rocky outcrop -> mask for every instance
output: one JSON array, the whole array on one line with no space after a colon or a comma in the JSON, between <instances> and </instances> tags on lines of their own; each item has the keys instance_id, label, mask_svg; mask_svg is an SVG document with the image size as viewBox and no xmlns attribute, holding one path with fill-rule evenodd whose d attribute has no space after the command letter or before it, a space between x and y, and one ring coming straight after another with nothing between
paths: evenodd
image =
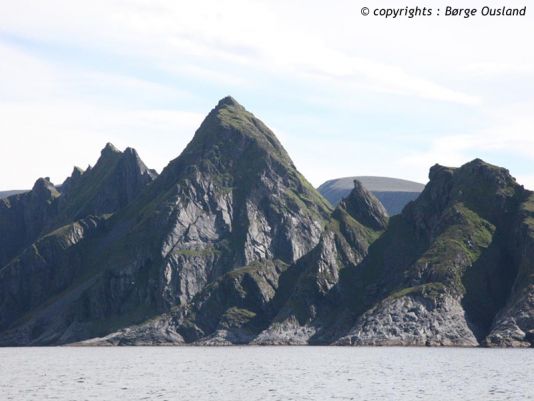
<instances>
[{"instance_id":1,"label":"rocky outcrop","mask_svg":"<svg viewBox=\"0 0 534 401\"><path fill-rule=\"evenodd\" d=\"M78 186L84 173L84 170L76 166L75 166L70 176L66 178L64 182L61 185L61 190L63 193L67 193L73 189L71 188Z\"/></svg>"},{"instance_id":2,"label":"rocky outcrop","mask_svg":"<svg viewBox=\"0 0 534 401\"><path fill-rule=\"evenodd\" d=\"M177 328L172 318L167 314L163 314L147 321L141 324L123 328L115 332L113 332L103 337L97 337L75 343L72 345L87 346L144 346L167 345L180 345L185 344L183 337L177 332Z\"/></svg>"},{"instance_id":3,"label":"rocky outcrop","mask_svg":"<svg viewBox=\"0 0 534 401\"><path fill-rule=\"evenodd\" d=\"M340 202L340 208L346 210L349 215L357 221L366 226L374 230L380 231L385 229L388 221L387 212L375 196L365 189L361 183L357 180L354 180L354 188L349 195Z\"/></svg>"},{"instance_id":4,"label":"rocky outcrop","mask_svg":"<svg viewBox=\"0 0 534 401\"><path fill-rule=\"evenodd\" d=\"M58 213L56 200L61 195L48 178L40 178L35 183L31 191L22 194L14 195L4 199L0 199L0 266L3 266L18 254L24 247L29 245L45 232L45 228L54 220Z\"/></svg>"},{"instance_id":5,"label":"rocky outcrop","mask_svg":"<svg viewBox=\"0 0 534 401\"><path fill-rule=\"evenodd\" d=\"M102 151L100 157L94 167L90 168L84 172L78 168L74 168L72 175L66 179L61 188L61 196L58 200L60 212L58 219L60 223L74 221L85 216L94 215L112 214L126 206L132 200L144 190L146 186L154 180L157 175L153 170L148 169L134 149L128 148L122 153L109 142Z\"/></svg>"},{"instance_id":6,"label":"rocky outcrop","mask_svg":"<svg viewBox=\"0 0 534 401\"><path fill-rule=\"evenodd\" d=\"M476 345L485 343L485 339L495 325L494 319L501 313L510 314L501 308L515 296L510 296L513 282L516 278L518 249L511 248L511 244L516 242L516 229L522 204L530 193L516 183L507 170L490 165L478 159L457 169L435 166L430 170L430 181L418 200L407 206L401 215L392 218L388 230L373 246L367 258L347 276L346 299L355 319L353 326L339 342L362 345Z\"/></svg>"},{"instance_id":7,"label":"rocky outcrop","mask_svg":"<svg viewBox=\"0 0 534 401\"><path fill-rule=\"evenodd\" d=\"M48 178L41 178L37 180L31 191L0 199L0 266L3 266L36 240L58 228L89 216L97 216L114 213L122 208L143 191L146 186L155 178L155 173L144 165L135 150L128 148L122 153L111 144L107 144L95 166L85 171L75 167L72 174L61 186L55 187Z\"/></svg>"},{"instance_id":8,"label":"rocky outcrop","mask_svg":"<svg viewBox=\"0 0 534 401\"><path fill-rule=\"evenodd\" d=\"M179 330L187 341L199 344L212 345L230 343L248 343L263 329L268 325L278 308L278 301L279 291L283 291L285 276L288 266L279 260L255 262L246 267L234 270L224 275L211 283L199 293L185 309L179 319L180 323Z\"/></svg>"},{"instance_id":9,"label":"rocky outcrop","mask_svg":"<svg viewBox=\"0 0 534 401\"><path fill-rule=\"evenodd\" d=\"M104 219L89 217L72 224L65 226L42 237L0 270L0 331L8 328L17 320L33 309L38 308L49 299L67 288L83 273L82 266L82 259L86 256L80 246L82 242L91 239L104 226Z\"/></svg>"},{"instance_id":10,"label":"rocky outcrop","mask_svg":"<svg viewBox=\"0 0 534 401\"><path fill-rule=\"evenodd\" d=\"M365 345L382 346L387 345L420 346L474 346L479 344L466 319L465 312L459 301L438 286L434 285L424 285L420 287L408 289L388 297L378 305L372 308L359 317L356 323L349 333L334 343L338 345Z\"/></svg>"},{"instance_id":11,"label":"rocky outcrop","mask_svg":"<svg viewBox=\"0 0 534 401\"><path fill-rule=\"evenodd\" d=\"M498 312L494 319L491 330L485 341L485 345L492 346L517 347L529 347L534 346L534 195L530 195L521 205L518 217L513 227L513 233L509 239L511 252L516 265L512 269L518 271L511 287L510 295L503 309Z\"/></svg>"}]
</instances>

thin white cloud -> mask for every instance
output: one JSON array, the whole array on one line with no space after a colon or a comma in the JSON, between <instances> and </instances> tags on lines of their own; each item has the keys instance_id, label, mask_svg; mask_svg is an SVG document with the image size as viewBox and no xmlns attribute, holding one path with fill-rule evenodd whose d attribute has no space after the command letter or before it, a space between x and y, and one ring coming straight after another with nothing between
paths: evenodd
<instances>
[{"instance_id":1,"label":"thin white cloud","mask_svg":"<svg viewBox=\"0 0 534 401\"><path fill-rule=\"evenodd\" d=\"M466 65L465 69L467 72L487 77L491 77L509 75L515 75L517 74L534 76L534 64L530 63L522 63L496 62L492 61L488 62L481 61Z\"/></svg>"},{"instance_id":2,"label":"thin white cloud","mask_svg":"<svg viewBox=\"0 0 534 401\"><path fill-rule=\"evenodd\" d=\"M29 188L38 177L49 176L56 183L61 183L75 165L85 168L89 164L94 164L106 142L111 142L122 149L128 146L136 148L148 166L160 170L182 151L203 119L200 113L156 109L140 110L130 110L112 109L103 111L96 105L55 102L47 104L26 102L16 103L0 103L2 114L0 124L3 140L9 139L9 145L0 147L0 188ZM16 170L16 174L8 173Z\"/></svg>"},{"instance_id":3,"label":"thin white cloud","mask_svg":"<svg viewBox=\"0 0 534 401\"><path fill-rule=\"evenodd\" d=\"M10 17L21 12L20 6L16 4L4 10L5 16L1 22L25 35L32 34L37 38L47 37L51 40L66 42L77 40L83 45L94 47L99 46L111 51L151 59L167 70L175 68L183 74L190 74L193 78L202 76L231 85L237 83L218 70L216 62L225 62L279 75L318 75L336 80L339 84L359 86L385 93L392 93L429 99L466 104L475 104L480 101L479 97L445 85L419 72L411 72L408 66L401 67L395 63L382 61L369 57L355 56L343 49L338 49L320 38L323 31L299 29L299 21L285 21L280 16L280 3L253 2L241 1L202 1L191 3L186 7L176 2L168 1L135 1L127 6L121 1L93 2L90 8L56 0L50 4L48 12L37 21L31 9L25 11L24 18L15 24ZM175 62L181 57L194 57L212 62L212 69L188 66L181 61ZM55 8L68 11L73 17L65 21L49 15ZM291 1L286 8L294 14L302 5ZM355 24L353 31L346 34L357 37L365 32ZM99 30L91 32L90 25L94 24L96 19L99 23ZM351 13L360 10L345 3ZM65 37L58 37L57 30L66 32ZM319 19L321 14L311 14L311 18ZM73 20L78 21L79 25L73 24Z\"/></svg>"},{"instance_id":4,"label":"thin white cloud","mask_svg":"<svg viewBox=\"0 0 534 401\"><path fill-rule=\"evenodd\" d=\"M341 54L325 51L319 58L320 62L313 65L311 63L305 66L294 66L293 73L303 70L313 77L335 80L345 86L350 85L368 88L378 92L419 97L425 99L459 103L469 105L475 105L481 102L481 97L472 95L451 89L427 79L415 76L398 67L360 58L346 57Z\"/></svg>"},{"instance_id":5,"label":"thin white cloud","mask_svg":"<svg viewBox=\"0 0 534 401\"><path fill-rule=\"evenodd\" d=\"M0 189L26 185L39 175L48 174L59 180L73 163L93 162L104 142L111 140L121 147L136 146L149 165L160 168L181 151L208 110L200 110L213 94L243 92L263 106L283 99L285 105L269 107L278 127L285 132L282 140L301 169L315 184L337 175L382 174L424 180L428 167L436 162L458 164L478 150L510 152L527 159L532 157L532 103L525 78L533 74L534 53L526 51L534 28L533 14L522 20L506 19L422 19L390 21L358 15L364 1L338 0L334 6L318 0L300 1L201 0L189 3L160 0L97 0L90 2L70 0L22 0L3 3L0 15L0 130L11 138L8 146L0 151L0 168L20 171L17 177L0 175ZM322 108L342 112L348 122L324 121L336 138L314 131L314 138L309 138L308 125L298 126L290 102L302 115L310 104L315 112ZM380 118L400 133L414 130L414 137L429 137L414 147L407 136L405 143L382 137L379 145L362 139L371 137ZM359 131L350 125L352 113L370 122ZM452 132L440 125L450 119L459 119ZM71 55L87 53L94 65ZM481 119L485 128L473 128L472 119ZM383 0L380 6L399 6L395 0ZM186 82L187 90L172 81ZM65 144L61 152L54 148L59 143ZM506 88L497 85L506 77ZM479 6L484 2L476 0L470 5ZM131 66L141 67L141 76ZM519 100L530 106L518 107ZM331 118L320 113L315 118Z\"/></svg>"},{"instance_id":6,"label":"thin white cloud","mask_svg":"<svg viewBox=\"0 0 534 401\"><path fill-rule=\"evenodd\" d=\"M527 110L534 110L534 103L527 102L522 104L514 104L501 110L490 110L490 114L493 118L491 126L468 133L444 134L430 141L426 150L417 152L411 152L402 159L401 163L412 168L421 170L435 163L451 166L458 166L485 153L516 155L531 161L534 167L534 116ZM530 188L534 188L534 181L531 174L518 174L519 182Z\"/></svg>"},{"instance_id":7,"label":"thin white cloud","mask_svg":"<svg viewBox=\"0 0 534 401\"><path fill-rule=\"evenodd\" d=\"M137 147L146 163L153 168L161 169L183 149L202 120L202 114L196 112L157 108L135 107L112 99L119 94L126 96L136 96L143 100L180 97L187 99L188 93L148 81L120 75L72 68L66 69L27 54L11 46L0 45L0 86L4 89L0 94L0 129L3 145L0 149L0 176L0 188L29 188L39 176L49 176L58 184L70 173L74 165L86 166L95 162L102 148L108 140L123 148L127 146Z\"/></svg>"}]
</instances>

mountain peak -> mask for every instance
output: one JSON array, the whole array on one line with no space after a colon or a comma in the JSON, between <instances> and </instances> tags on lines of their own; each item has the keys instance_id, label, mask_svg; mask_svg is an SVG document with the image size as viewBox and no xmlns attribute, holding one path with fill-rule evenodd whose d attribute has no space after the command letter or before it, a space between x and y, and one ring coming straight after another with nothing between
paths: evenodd
<instances>
[{"instance_id":1,"label":"mountain peak","mask_svg":"<svg viewBox=\"0 0 534 401\"><path fill-rule=\"evenodd\" d=\"M141 166L144 171L146 169L146 167L140 158L140 157L137 152L134 148L128 147L122 152L122 156L121 159L126 160L127 160L133 163Z\"/></svg>"},{"instance_id":2,"label":"mountain peak","mask_svg":"<svg viewBox=\"0 0 534 401\"><path fill-rule=\"evenodd\" d=\"M38 179L37 179L32 188L32 191L37 190L37 191L43 189L49 188L53 186L53 185L51 182L49 177L42 177Z\"/></svg>"},{"instance_id":3,"label":"mountain peak","mask_svg":"<svg viewBox=\"0 0 534 401\"><path fill-rule=\"evenodd\" d=\"M452 176L453 172L455 168L443 166L439 164L435 164L430 168L429 173L429 180L431 181L435 181L439 177Z\"/></svg>"},{"instance_id":4,"label":"mountain peak","mask_svg":"<svg viewBox=\"0 0 534 401\"><path fill-rule=\"evenodd\" d=\"M182 163L190 164L191 163L198 164L204 160L215 160L219 162L225 160L232 165L239 159L245 158L251 162L266 159L275 160L294 169L294 165L285 150L272 131L261 121L248 111L233 98L229 96L220 100L216 106L210 112L197 130L192 140L179 158Z\"/></svg>"},{"instance_id":5,"label":"mountain peak","mask_svg":"<svg viewBox=\"0 0 534 401\"><path fill-rule=\"evenodd\" d=\"M489 165L489 163L487 163L483 160L479 158L476 158L471 161L472 162L466 163L468 164L485 165Z\"/></svg>"},{"instance_id":6,"label":"mountain peak","mask_svg":"<svg viewBox=\"0 0 534 401\"><path fill-rule=\"evenodd\" d=\"M79 167L75 166L70 176L66 178L64 182L62 183L60 187L61 191L63 194L68 192L73 186L77 185L84 173L84 170Z\"/></svg>"},{"instance_id":7,"label":"mountain peak","mask_svg":"<svg viewBox=\"0 0 534 401\"><path fill-rule=\"evenodd\" d=\"M438 221L437 217L449 208L455 205L462 204L493 224L498 224L504 210L512 210L516 201L524 195L524 188L518 184L507 169L490 164L478 158L456 168L446 167L436 164L430 170L429 176L430 180L419 198L413 204L408 213L414 212L419 221L423 221L422 226L430 227Z\"/></svg>"},{"instance_id":8,"label":"mountain peak","mask_svg":"<svg viewBox=\"0 0 534 401\"><path fill-rule=\"evenodd\" d=\"M112 143L108 142L101 152L101 155L113 154L117 154L121 153L120 150L115 147Z\"/></svg>"},{"instance_id":9,"label":"mountain peak","mask_svg":"<svg viewBox=\"0 0 534 401\"><path fill-rule=\"evenodd\" d=\"M100 152L100 156L95 164L91 169L90 165L86 170L86 173L94 169L102 169L106 171L110 169L122 158L123 154L119 149L115 147L112 143L108 142L105 146Z\"/></svg>"},{"instance_id":10,"label":"mountain peak","mask_svg":"<svg viewBox=\"0 0 534 401\"><path fill-rule=\"evenodd\" d=\"M138 153L134 148L129 147L124 150L122 154L121 160L130 166L125 169L133 169L138 170L141 175L145 175L152 180L157 177L157 173L153 170L148 168L145 164L140 157Z\"/></svg>"},{"instance_id":11,"label":"mountain peak","mask_svg":"<svg viewBox=\"0 0 534 401\"><path fill-rule=\"evenodd\" d=\"M506 168L500 167L486 162L479 158L477 158L461 166L459 169L461 171L478 174L483 174L487 176L501 176L515 181Z\"/></svg>"},{"instance_id":12,"label":"mountain peak","mask_svg":"<svg viewBox=\"0 0 534 401\"><path fill-rule=\"evenodd\" d=\"M61 187L62 196L61 205L63 220L76 219L89 215L99 215L116 212L127 204L144 189L146 185L155 178L155 174L146 166L133 148L127 148L123 153L110 143L106 143L95 166L84 171L75 167L71 176L66 179Z\"/></svg>"},{"instance_id":13,"label":"mountain peak","mask_svg":"<svg viewBox=\"0 0 534 401\"><path fill-rule=\"evenodd\" d=\"M79 176L83 175L84 171L83 169L77 166L74 166L73 170L71 175L74 176Z\"/></svg>"},{"instance_id":14,"label":"mountain peak","mask_svg":"<svg viewBox=\"0 0 534 401\"><path fill-rule=\"evenodd\" d=\"M516 185L516 180L511 175L507 169L490 164L479 158L477 158L457 168L447 167L437 164L431 167L429 174L430 181L435 183L444 179L446 180L456 176L457 183L461 186L471 187L476 183L478 187L483 186L489 186L496 189L508 187Z\"/></svg>"},{"instance_id":15,"label":"mountain peak","mask_svg":"<svg viewBox=\"0 0 534 401\"><path fill-rule=\"evenodd\" d=\"M218 101L216 108L221 108L226 106L241 107L242 107L234 98L230 96L227 96Z\"/></svg>"},{"instance_id":16,"label":"mountain peak","mask_svg":"<svg viewBox=\"0 0 534 401\"><path fill-rule=\"evenodd\" d=\"M43 178L39 178L35 183L31 191L32 194L42 199L51 199L57 197L59 193L53 183L51 182L49 177L45 177Z\"/></svg>"},{"instance_id":17,"label":"mountain peak","mask_svg":"<svg viewBox=\"0 0 534 401\"><path fill-rule=\"evenodd\" d=\"M347 211L353 218L366 226L376 230L382 230L386 228L388 220L387 212L381 203L374 195L364 188L360 181L354 179L354 187L350 194L340 202L339 207Z\"/></svg>"}]
</instances>

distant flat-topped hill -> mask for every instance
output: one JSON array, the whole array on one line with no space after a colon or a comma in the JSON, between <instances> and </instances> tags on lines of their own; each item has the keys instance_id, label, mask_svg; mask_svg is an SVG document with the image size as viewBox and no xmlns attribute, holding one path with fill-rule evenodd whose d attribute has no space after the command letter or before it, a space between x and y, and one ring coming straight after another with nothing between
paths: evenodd
<instances>
[{"instance_id":1,"label":"distant flat-topped hill","mask_svg":"<svg viewBox=\"0 0 534 401\"><path fill-rule=\"evenodd\" d=\"M6 198L10 196L26 192L29 190L10 190L8 191L0 191L0 199Z\"/></svg>"},{"instance_id":2,"label":"distant flat-topped hill","mask_svg":"<svg viewBox=\"0 0 534 401\"><path fill-rule=\"evenodd\" d=\"M326 181L317 189L332 205L336 206L344 197L348 195L354 186L354 179L360 181L365 188L373 193L382 203L390 216L400 213L405 205L409 202L417 198L424 188L423 184L407 180L387 177L367 176L356 176L352 177L345 177Z\"/></svg>"}]
</instances>

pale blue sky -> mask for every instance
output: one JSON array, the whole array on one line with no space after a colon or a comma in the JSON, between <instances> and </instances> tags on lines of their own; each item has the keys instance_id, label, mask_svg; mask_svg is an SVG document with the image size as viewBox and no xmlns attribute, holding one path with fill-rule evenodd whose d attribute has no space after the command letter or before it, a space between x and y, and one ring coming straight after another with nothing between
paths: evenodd
<instances>
[{"instance_id":1,"label":"pale blue sky","mask_svg":"<svg viewBox=\"0 0 534 401\"><path fill-rule=\"evenodd\" d=\"M60 0L15 2L0 0L0 130L2 137L0 152L0 190L30 187L38 176L50 176L54 182L61 183L75 165L93 164L108 140L120 148L134 146L148 165L159 170L180 153L204 117L222 96L232 95L274 130L303 174L316 186L326 179L352 175L385 175L424 182L431 164L459 165L476 157L509 168L522 184L534 189L534 57L531 41L534 36L534 9L523 18L478 18L469 20L444 18L389 20L360 16L361 6L392 6L398 1L294 1L141 1L97 0L90 2ZM527 1L510 0L509 5L525 6ZM471 6L501 3L469 1ZM437 9L441 1L431 2Z\"/></svg>"}]
</instances>

